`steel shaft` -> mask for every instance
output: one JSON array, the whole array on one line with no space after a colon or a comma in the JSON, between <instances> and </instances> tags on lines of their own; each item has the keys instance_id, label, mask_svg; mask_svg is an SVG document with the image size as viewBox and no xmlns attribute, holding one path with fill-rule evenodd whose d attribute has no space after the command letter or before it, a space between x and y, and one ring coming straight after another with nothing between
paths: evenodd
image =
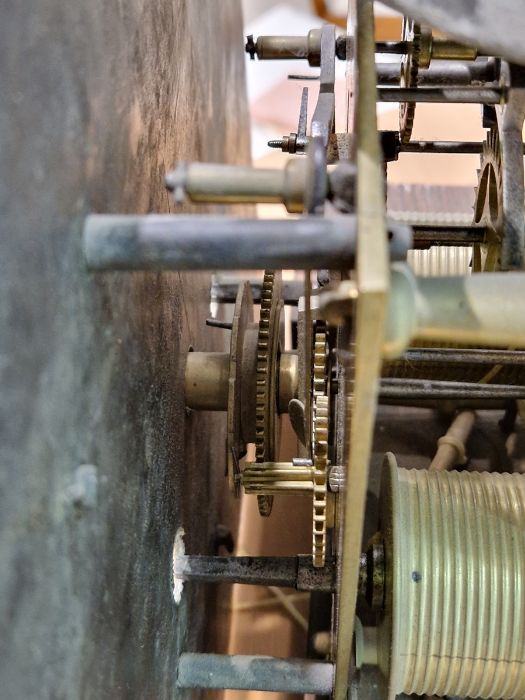
<instances>
[{"instance_id":1,"label":"steel shaft","mask_svg":"<svg viewBox=\"0 0 525 700\"><path fill-rule=\"evenodd\" d=\"M303 659L286 659L264 656L240 655L232 656L212 654L185 653L179 657L177 684L180 688L235 689L322 695L328 695L332 692L333 682L333 664Z\"/></svg>"},{"instance_id":2,"label":"steel shaft","mask_svg":"<svg viewBox=\"0 0 525 700\"><path fill-rule=\"evenodd\" d=\"M285 557L253 557L249 556L235 557L228 557L197 555L182 555L175 558L174 569L175 577L187 581L229 583L236 583L254 585L288 587L303 591L318 591L331 592L335 591L335 560L328 558L324 568L313 568L311 555L305 555Z\"/></svg>"},{"instance_id":3,"label":"steel shaft","mask_svg":"<svg viewBox=\"0 0 525 700\"><path fill-rule=\"evenodd\" d=\"M152 215L141 216L92 215L86 219L84 231L84 250L88 267L92 270L200 270L229 269L339 269L351 267L354 259L356 240L356 219L352 215L332 219L309 217L287 220L244 219L231 217ZM409 227L393 223L390 228L390 250L393 259L404 259L411 242L411 231Z\"/></svg>"}]
</instances>

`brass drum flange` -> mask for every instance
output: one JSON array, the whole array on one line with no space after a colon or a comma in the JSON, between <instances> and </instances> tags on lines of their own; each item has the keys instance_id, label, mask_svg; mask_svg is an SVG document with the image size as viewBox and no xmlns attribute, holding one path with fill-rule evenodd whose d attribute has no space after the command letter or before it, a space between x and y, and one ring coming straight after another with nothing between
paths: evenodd
<instances>
[{"instance_id":1,"label":"brass drum flange","mask_svg":"<svg viewBox=\"0 0 525 700\"><path fill-rule=\"evenodd\" d=\"M245 282L240 285L237 295L232 323L230 351L228 390L227 425L227 471L230 490L238 497L240 493L240 479L239 460L245 453L247 440L243 433L243 407L242 403L243 387L245 383L247 354L246 339L251 323L253 326L253 300L250 282Z\"/></svg>"}]
</instances>

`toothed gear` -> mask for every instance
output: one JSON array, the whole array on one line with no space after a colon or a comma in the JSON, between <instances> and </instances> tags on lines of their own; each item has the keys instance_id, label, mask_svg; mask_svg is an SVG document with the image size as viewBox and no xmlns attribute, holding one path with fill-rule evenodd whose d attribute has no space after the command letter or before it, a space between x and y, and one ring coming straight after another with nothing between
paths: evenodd
<instances>
[{"instance_id":1,"label":"toothed gear","mask_svg":"<svg viewBox=\"0 0 525 700\"><path fill-rule=\"evenodd\" d=\"M327 376L326 362L327 348L326 332L316 332L314 339L313 377L313 394L326 394Z\"/></svg>"},{"instance_id":2,"label":"toothed gear","mask_svg":"<svg viewBox=\"0 0 525 700\"><path fill-rule=\"evenodd\" d=\"M261 294L260 316L257 347L256 384L256 422L255 453L256 463L272 462L276 461L277 431L277 364L280 340L280 317L282 306L280 289L281 283L280 272L270 271L265 270ZM271 513L274 496L258 495L258 507L261 515L267 518Z\"/></svg>"},{"instance_id":3,"label":"toothed gear","mask_svg":"<svg viewBox=\"0 0 525 700\"><path fill-rule=\"evenodd\" d=\"M326 522L327 500L328 456L329 403L329 398L325 395L314 396L313 415L313 453L314 475L313 510L313 567L323 567L325 563L326 549Z\"/></svg>"},{"instance_id":4,"label":"toothed gear","mask_svg":"<svg viewBox=\"0 0 525 700\"><path fill-rule=\"evenodd\" d=\"M327 501L328 457L329 419L328 374L328 345L326 332L316 331L314 339L312 429L312 460L314 469L313 492L313 532L312 555L314 567L323 567L325 563L326 551L326 523Z\"/></svg>"},{"instance_id":5,"label":"toothed gear","mask_svg":"<svg viewBox=\"0 0 525 700\"><path fill-rule=\"evenodd\" d=\"M501 246L504 233L503 202L503 174L501 150L497 128L492 128L487 134L483 147L478 175L478 183L474 208L474 223L485 226L487 231L485 243L477 244L474 249L473 271L493 271L501 268Z\"/></svg>"},{"instance_id":6,"label":"toothed gear","mask_svg":"<svg viewBox=\"0 0 525 700\"><path fill-rule=\"evenodd\" d=\"M403 21L402 36L402 40L409 43L409 49L403 57L401 62L400 85L401 88L416 88L418 84L418 74L420 65L422 33L421 29L421 25L405 17ZM402 144L408 144L412 134L416 106L416 102L401 102L399 109L399 118L400 140Z\"/></svg>"}]
</instances>

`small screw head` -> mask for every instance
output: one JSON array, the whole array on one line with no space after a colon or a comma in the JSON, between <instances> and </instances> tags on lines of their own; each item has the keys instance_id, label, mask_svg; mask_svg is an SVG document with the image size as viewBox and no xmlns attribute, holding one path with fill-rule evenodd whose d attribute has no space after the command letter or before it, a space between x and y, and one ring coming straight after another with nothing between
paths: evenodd
<instances>
[{"instance_id":1,"label":"small screw head","mask_svg":"<svg viewBox=\"0 0 525 700\"><path fill-rule=\"evenodd\" d=\"M249 35L248 34L247 39L245 46L245 52L249 54L251 60L254 60L257 53L256 45L253 38L253 35Z\"/></svg>"}]
</instances>

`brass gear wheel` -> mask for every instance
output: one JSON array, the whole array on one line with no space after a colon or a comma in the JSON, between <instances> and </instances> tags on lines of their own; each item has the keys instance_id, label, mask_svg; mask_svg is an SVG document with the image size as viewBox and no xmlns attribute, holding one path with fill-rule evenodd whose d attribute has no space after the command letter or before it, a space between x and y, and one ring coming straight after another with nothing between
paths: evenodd
<instances>
[{"instance_id":1,"label":"brass gear wheel","mask_svg":"<svg viewBox=\"0 0 525 700\"><path fill-rule=\"evenodd\" d=\"M329 410L328 381L328 345L326 332L315 332L314 340L312 423L312 447L313 479L313 533L312 554L314 567L323 567L325 563L326 551L327 489L328 469Z\"/></svg>"},{"instance_id":2,"label":"brass gear wheel","mask_svg":"<svg viewBox=\"0 0 525 700\"><path fill-rule=\"evenodd\" d=\"M281 273L267 270L264 274L261 296L260 316L257 345L256 381L255 438L255 458L257 463L272 462L276 461L278 442L278 374L277 370L281 336L280 319L283 305L281 297ZM274 496L258 495L258 507L261 516L268 517L271 513Z\"/></svg>"},{"instance_id":3,"label":"brass gear wheel","mask_svg":"<svg viewBox=\"0 0 525 700\"><path fill-rule=\"evenodd\" d=\"M418 74L420 65L422 34L421 25L405 17L403 20L402 33L402 40L409 43L409 48L406 54L402 58L401 64L400 83L400 88L416 88L418 83ZM399 118L400 140L402 144L408 144L412 134L416 106L416 102L401 102L399 108Z\"/></svg>"},{"instance_id":4,"label":"brass gear wheel","mask_svg":"<svg viewBox=\"0 0 525 700\"><path fill-rule=\"evenodd\" d=\"M327 482L328 474L328 441L329 419L329 398L325 395L314 396L313 411L313 456L314 474L313 497L313 567L323 567L325 563L326 549Z\"/></svg>"},{"instance_id":5,"label":"brass gear wheel","mask_svg":"<svg viewBox=\"0 0 525 700\"><path fill-rule=\"evenodd\" d=\"M497 128L492 128L487 134L483 147L474 207L474 224L485 226L487 232L485 242L474 247L472 268L474 272L499 270L501 266L501 246L504 233L503 200L503 175L501 149Z\"/></svg>"}]
</instances>

